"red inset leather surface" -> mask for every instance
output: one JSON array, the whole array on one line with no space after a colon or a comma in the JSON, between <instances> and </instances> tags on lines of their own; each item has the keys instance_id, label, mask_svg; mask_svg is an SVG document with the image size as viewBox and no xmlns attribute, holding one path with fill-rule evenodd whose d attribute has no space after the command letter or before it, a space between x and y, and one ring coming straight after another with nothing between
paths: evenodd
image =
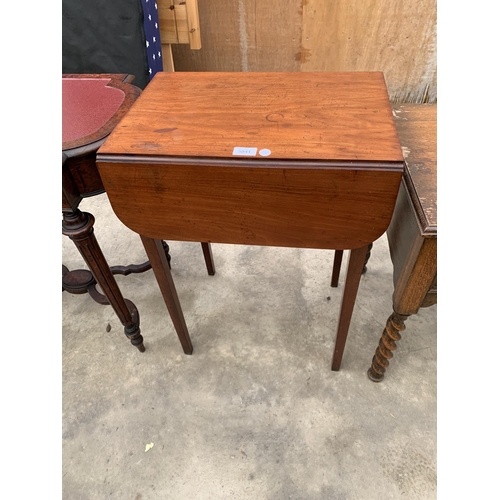
<instances>
[{"instance_id":1,"label":"red inset leather surface","mask_svg":"<svg viewBox=\"0 0 500 500\"><path fill-rule=\"evenodd\" d=\"M117 111L125 98L125 94L122 90L106 86L111 79L78 79L62 78L62 143L73 141L97 132Z\"/></svg>"}]
</instances>

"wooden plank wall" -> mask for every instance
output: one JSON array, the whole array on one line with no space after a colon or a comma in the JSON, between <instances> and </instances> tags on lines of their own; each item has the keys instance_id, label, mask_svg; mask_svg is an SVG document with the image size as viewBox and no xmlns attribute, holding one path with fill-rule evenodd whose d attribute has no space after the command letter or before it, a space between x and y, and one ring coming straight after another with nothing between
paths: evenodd
<instances>
[{"instance_id":1,"label":"wooden plank wall","mask_svg":"<svg viewBox=\"0 0 500 500\"><path fill-rule=\"evenodd\" d=\"M201 50L190 50L188 45L173 45L173 54L176 71L383 71L392 102L437 102L436 35L436 0L198 0L201 34Z\"/></svg>"}]
</instances>

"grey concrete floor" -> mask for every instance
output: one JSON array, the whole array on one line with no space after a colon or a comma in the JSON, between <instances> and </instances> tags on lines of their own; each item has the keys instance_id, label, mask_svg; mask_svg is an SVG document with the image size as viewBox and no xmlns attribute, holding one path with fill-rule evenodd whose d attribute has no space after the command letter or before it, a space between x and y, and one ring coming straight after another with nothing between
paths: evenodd
<instances>
[{"instance_id":1,"label":"grey concrete floor","mask_svg":"<svg viewBox=\"0 0 500 500\"><path fill-rule=\"evenodd\" d=\"M391 312L392 269L385 235L375 242L366 275L362 278L340 372L331 372L330 367L347 261L345 254L339 289L329 287L334 251L212 244L217 275L208 277L200 244L169 241L173 275L194 347L193 356L184 355L152 272L116 277L124 296L134 302L139 311L146 352L141 354L125 337L122 326L111 307L98 305L87 295L62 294L63 343L62 366L63 386L62 487L64 499L176 500L247 499L345 500L356 499L436 499L436 397L436 305L410 318L383 382L371 383L366 373L387 319ZM84 200L80 208L95 215L95 234L110 265L137 264L147 260L139 237L123 226L113 214L105 194ZM62 237L63 263L71 269L87 267L71 241Z\"/></svg>"}]
</instances>

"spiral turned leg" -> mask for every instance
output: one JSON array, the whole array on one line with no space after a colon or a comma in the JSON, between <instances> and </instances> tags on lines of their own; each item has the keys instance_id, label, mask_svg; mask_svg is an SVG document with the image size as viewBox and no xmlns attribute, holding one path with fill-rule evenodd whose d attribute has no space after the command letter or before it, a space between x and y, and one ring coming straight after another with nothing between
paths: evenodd
<instances>
[{"instance_id":1,"label":"spiral turned leg","mask_svg":"<svg viewBox=\"0 0 500 500\"><path fill-rule=\"evenodd\" d=\"M368 247L368 251L367 251L363 268L362 273L363 274L365 274L367 271L367 264L369 260L371 255L371 251L373 247L373 243L370 243Z\"/></svg>"},{"instance_id":2,"label":"spiral turned leg","mask_svg":"<svg viewBox=\"0 0 500 500\"><path fill-rule=\"evenodd\" d=\"M368 377L375 382L379 382L383 380L386 369L389 365L389 361L393 356L393 351L397 349L396 342L400 340L402 335L398 332L404 331L406 327L404 323L408 316L398 314L394 312L388 319L386 325L372 361L372 365L368 371Z\"/></svg>"}]
</instances>

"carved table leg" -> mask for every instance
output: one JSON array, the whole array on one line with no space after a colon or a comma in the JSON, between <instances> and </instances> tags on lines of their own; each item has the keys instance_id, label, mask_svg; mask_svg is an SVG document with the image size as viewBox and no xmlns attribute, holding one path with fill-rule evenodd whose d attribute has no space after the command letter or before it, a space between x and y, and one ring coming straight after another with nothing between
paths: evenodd
<instances>
[{"instance_id":1,"label":"carved table leg","mask_svg":"<svg viewBox=\"0 0 500 500\"><path fill-rule=\"evenodd\" d=\"M389 365L389 360L392 359L393 355L392 351L396 350L397 347L396 342L402 338L400 333L406 329L404 322L409 316L407 315L401 315L394 312L388 319L386 325L372 361L372 365L368 370L368 377L375 382L379 382L383 380L385 371Z\"/></svg>"},{"instance_id":2,"label":"carved table leg","mask_svg":"<svg viewBox=\"0 0 500 500\"><path fill-rule=\"evenodd\" d=\"M368 245L368 249L365 258L364 266L363 267L362 274L365 274L367 271L367 264L371 255L371 250L373 247L373 243L371 243Z\"/></svg>"},{"instance_id":3,"label":"carved table leg","mask_svg":"<svg viewBox=\"0 0 500 500\"><path fill-rule=\"evenodd\" d=\"M177 293L162 245L160 240L150 238L140 235L163 297L180 341L185 354L192 354L193 348Z\"/></svg>"},{"instance_id":4,"label":"carved table leg","mask_svg":"<svg viewBox=\"0 0 500 500\"><path fill-rule=\"evenodd\" d=\"M63 212L63 234L69 237L74 243L91 271L92 275L103 291L108 302L112 307L124 327L125 334L139 351L144 352L145 348L139 326L140 321L137 309L131 301L124 299L94 235L94 218L92 214L77 210L73 212ZM106 303L98 300L97 292L91 294L94 299L101 303ZM89 293L92 286L91 280L89 280Z\"/></svg>"},{"instance_id":5,"label":"carved table leg","mask_svg":"<svg viewBox=\"0 0 500 500\"><path fill-rule=\"evenodd\" d=\"M355 302L367 251L368 245L357 249L350 251L348 267L346 279L338 323L337 334L333 355L331 369L334 371L339 371L340 367Z\"/></svg>"}]
</instances>

